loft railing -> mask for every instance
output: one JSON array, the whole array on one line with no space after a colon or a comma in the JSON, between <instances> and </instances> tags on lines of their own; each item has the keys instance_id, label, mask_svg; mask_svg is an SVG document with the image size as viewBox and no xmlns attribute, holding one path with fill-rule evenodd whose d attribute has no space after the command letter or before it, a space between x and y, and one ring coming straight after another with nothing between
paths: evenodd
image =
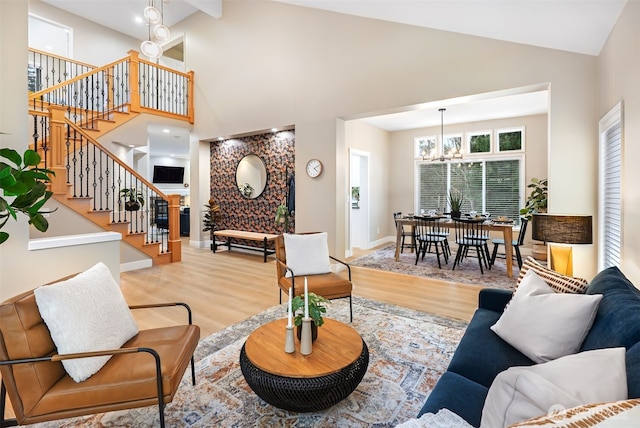
<instances>
[{"instance_id":1,"label":"loft railing","mask_svg":"<svg viewBox=\"0 0 640 428\"><path fill-rule=\"evenodd\" d=\"M131 50L128 57L101 67L95 67L30 50L30 88L39 89L29 94L29 112L33 130L33 145L42 155L44 166L57 172L51 184L54 194L71 195L77 198L91 198L93 211L110 211L112 223L128 223L130 234L144 234L146 243L160 243L160 253L171 252L171 261L179 261L181 257L179 230L179 195L165 195L105 148L85 131L98 128L98 119L112 119L115 113L149 113L193 122L193 73L183 73L140 59L137 52ZM146 204L138 211L126 211L120 196L120 189L132 187L140 191Z\"/></svg>"},{"instance_id":2,"label":"loft railing","mask_svg":"<svg viewBox=\"0 0 640 428\"><path fill-rule=\"evenodd\" d=\"M84 129L98 129L98 119L110 120L115 112L127 112L136 113L145 112L188 121L192 124L194 119L193 102L193 72L183 73L139 58L138 52L130 51L129 56L107 65L86 70L81 74L73 76L69 72L63 77L67 79L29 94L29 108L34 111L45 111L50 105L58 105L67 107L66 117ZM52 67L51 77L60 76L60 69L68 65ZM33 88L43 86L35 74Z\"/></svg>"},{"instance_id":3,"label":"loft railing","mask_svg":"<svg viewBox=\"0 0 640 428\"><path fill-rule=\"evenodd\" d=\"M29 47L28 54L28 66L27 64L29 92L33 93L47 89L53 86L71 79L86 73L96 68L95 66L35 49Z\"/></svg>"},{"instance_id":4,"label":"loft railing","mask_svg":"<svg viewBox=\"0 0 640 428\"><path fill-rule=\"evenodd\" d=\"M34 146L42 156L46 168L54 170L57 174L52 180L52 190L57 194L79 198L90 199L91 209L97 212L109 212L111 224L127 223L129 234L144 234L144 244L159 244L159 254L172 252L172 261L180 261L181 246L179 232L179 195L166 195L159 190L94 139L83 129L64 116L67 109L63 106L50 106L51 113L31 112L30 117L34 127ZM137 211L130 211L125 208L125 199L121 197L121 189L134 188L145 202Z\"/></svg>"}]
</instances>

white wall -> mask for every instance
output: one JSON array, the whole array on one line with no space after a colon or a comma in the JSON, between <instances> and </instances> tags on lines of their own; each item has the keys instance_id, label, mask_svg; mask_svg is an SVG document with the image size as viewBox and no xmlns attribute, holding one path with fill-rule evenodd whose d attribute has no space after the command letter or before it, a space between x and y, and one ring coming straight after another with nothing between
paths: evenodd
<instances>
[{"instance_id":1,"label":"white wall","mask_svg":"<svg viewBox=\"0 0 640 428\"><path fill-rule=\"evenodd\" d=\"M10 239L0 246L0 301L22 292L91 267L99 261L103 261L115 275L119 270L119 242L115 241L105 244L85 245L52 250L28 251L29 228L26 217L20 216L18 222L11 220L2 229L10 234ZM21 153L26 150L30 136L27 113L27 78L24 65L27 59L27 3L23 1L0 1L0 97L2 101L2 107L0 111L0 131L11 135L0 135L0 146L13 148Z\"/></svg>"},{"instance_id":2,"label":"white wall","mask_svg":"<svg viewBox=\"0 0 640 428\"><path fill-rule=\"evenodd\" d=\"M348 148L344 143L344 123L337 119L419 103L532 85L549 84L550 90L548 149L551 208L558 212L596 213L597 120L614 101L624 97L627 117L625 154L629 160L625 170L625 269L634 270L635 279L640 279L638 238L639 190L630 188L638 179L633 160L638 157L638 43L638 1L628 3L600 59L595 57L350 16L274 2L251 0L224 2L224 16L216 21L199 12L172 29L175 34L185 33L187 68L196 72L196 136L201 140L288 124L296 125L297 227L301 230L329 230L332 254L344 253L347 239L345 234L348 205ZM17 15L2 19L3 46L10 51L4 58L19 58L26 50L26 6L4 1L2 11L11 9ZM19 104L26 98L16 78L3 85L3 98ZM322 159L326 172L315 181L304 175L304 166L310 157ZM27 141L29 133L26 119L16 114L11 121L16 141ZM588 278L595 272L595 247L582 257L586 265L574 270ZM88 45L111 49L111 44L94 40L92 30L74 32ZM16 64L11 77L21 76L23 68ZM567 159L580 167L567 169ZM206 194L206 189L199 189L199 198Z\"/></svg>"},{"instance_id":3,"label":"white wall","mask_svg":"<svg viewBox=\"0 0 640 428\"><path fill-rule=\"evenodd\" d=\"M73 28L73 59L93 65L100 66L109 63L127 56L127 52L132 49L139 51L140 41L77 16L51 6L38 0L28 0L29 13L36 15L69 27ZM116 2L113 7L118 7Z\"/></svg>"},{"instance_id":4,"label":"white wall","mask_svg":"<svg viewBox=\"0 0 640 428\"><path fill-rule=\"evenodd\" d=\"M629 1L603 49L598 60L598 75L599 101L597 110L598 118L602 117L617 103L622 100L624 105L623 122L623 208L622 270L636 286L640 288L640 214L640 170L638 166L640 157L640 1ZM597 230L594 230L594 239L597 239ZM596 179L598 175L594 170L593 174ZM599 222L596 216L594 224Z\"/></svg>"},{"instance_id":5,"label":"white wall","mask_svg":"<svg viewBox=\"0 0 640 428\"><path fill-rule=\"evenodd\" d=\"M345 221L348 205L348 153L337 134L341 126L335 119L425 102L519 87L550 83L550 153L553 171L549 172L553 191L565 196L557 202L560 210L570 206L591 213L595 212L594 154L597 146L596 83L596 57L588 56L344 15L279 3L256 1L232 2L226 1L222 18L215 21L199 13L184 21L176 30L186 32L187 68L207 77L196 81L196 127L199 135L214 137L290 123L296 125L297 227L301 230L328 230L331 236L331 246L336 254L343 254L346 247ZM319 158L325 165L325 174L314 181L303 174L305 162L312 157ZM577 160L586 167L567 174L562 161L578 151Z\"/></svg>"}]
</instances>

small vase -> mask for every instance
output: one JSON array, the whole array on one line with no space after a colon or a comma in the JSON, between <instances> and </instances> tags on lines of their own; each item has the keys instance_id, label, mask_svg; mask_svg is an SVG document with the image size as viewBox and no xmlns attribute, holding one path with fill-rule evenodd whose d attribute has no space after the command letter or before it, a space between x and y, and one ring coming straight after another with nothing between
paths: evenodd
<instances>
[{"instance_id":1,"label":"small vase","mask_svg":"<svg viewBox=\"0 0 640 428\"><path fill-rule=\"evenodd\" d=\"M312 342L316 340L318 335L318 328L314 321L312 320L311 319L311 324ZM301 340L302 324L299 324L296 329L296 333L298 340Z\"/></svg>"},{"instance_id":2,"label":"small vase","mask_svg":"<svg viewBox=\"0 0 640 428\"><path fill-rule=\"evenodd\" d=\"M461 214L461 211L456 211L452 210L451 213L451 218L458 219L456 218L460 218Z\"/></svg>"},{"instance_id":3,"label":"small vase","mask_svg":"<svg viewBox=\"0 0 640 428\"><path fill-rule=\"evenodd\" d=\"M302 327L300 343L300 353L303 355L308 355L312 353L312 337L311 328L312 320L309 318L304 318L302 321Z\"/></svg>"},{"instance_id":4,"label":"small vase","mask_svg":"<svg viewBox=\"0 0 640 428\"><path fill-rule=\"evenodd\" d=\"M295 352L295 349L293 333L293 326L289 327L290 326L287 326L285 332L285 352L287 353L291 353Z\"/></svg>"}]
</instances>

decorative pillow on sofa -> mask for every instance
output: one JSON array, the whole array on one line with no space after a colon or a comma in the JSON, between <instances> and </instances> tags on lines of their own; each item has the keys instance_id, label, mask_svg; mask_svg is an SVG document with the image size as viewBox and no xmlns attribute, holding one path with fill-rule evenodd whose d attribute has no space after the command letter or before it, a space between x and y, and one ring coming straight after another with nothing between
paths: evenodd
<instances>
[{"instance_id":1,"label":"decorative pillow on sofa","mask_svg":"<svg viewBox=\"0 0 640 428\"><path fill-rule=\"evenodd\" d=\"M512 299L498 320L491 328L501 338L532 360L538 363L555 359L578 351L594 320L602 295L593 295L557 293L543 280L533 270L529 270L514 294Z\"/></svg>"},{"instance_id":2,"label":"decorative pillow on sofa","mask_svg":"<svg viewBox=\"0 0 640 428\"><path fill-rule=\"evenodd\" d=\"M284 234L284 239L286 255L286 264L293 272L295 276L322 274L331 272L329 253L327 239L328 236L326 232L321 233L305 234Z\"/></svg>"},{"instance_id":3,"label":"decorative pillow on sofa","mask_svg":"<svg viewBox=\"0 0 640 428\"><path fill-rule=\"evenodd\" d=\"M525 260L521 269L517 283L519 285L528 271L531 270L535 271L545 282L557 292L566 293L577 293L584 294L588 286L587 279L566 276L552 270L540 264L536 260L529 256Z\"/></svg>"},{"instance_id":4,"label":"decorative pillow on sofa","mask_svg":"<svg viewBox=\"0 0 640 428\"><path fill-rule=\"evenodd\" d=\"M640 399L632 399L606 403L589 404L564 410L559 410L550 415L542 416L509 426L509 428L524 428L557 427L561 426L568 427L579 427L584 428L597 426L599 428L636 428L640 419Z\"/></svg>"},{"instance_id":5,"label":"decorative pillow on sofa","mask_svg":"<svg viewBox=\"0 0 640 428\"><path fill-rule=\"evenodd\" d=\"M120 348L123 344L138 333L138 328L118 285L106 265L100 262L91 268L67 280L38 288L34 290L37 305L40 313L51 334L52 339L57 348L59 354L64 354ZM77 382L84 381L101 369L111 356L96 357L67 360L62 361L65 370Z\"/></svg>"},{"instance_id":6,"label":"decorative pillow on sofa","mask_svg":"<svg viewBox=\"0 0 640 428\"><path fill-rule=\"evenodd\" d=\"M567 356L546 363L525 367L512 367L499 374L490 387L482 413L481 428L489 428L502 427L546 414L555 410L593 403L627 400L627 381L625 363L625 348L607 348Z\"/></svg>"}]
</instances>

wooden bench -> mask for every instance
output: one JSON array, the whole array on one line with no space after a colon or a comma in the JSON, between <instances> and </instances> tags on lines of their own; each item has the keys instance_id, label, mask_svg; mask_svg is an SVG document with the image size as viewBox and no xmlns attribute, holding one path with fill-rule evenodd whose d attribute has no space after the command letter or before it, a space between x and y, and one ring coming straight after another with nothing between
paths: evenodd
<instances>
[{"instance_id":1,"label":"wooden bench","mask_svg":"<svg viewBox=\"0 0 640 428\"><path fill-rule=\"evenodd\" d=\"M213 248L215 254L218 245L216 241L216 237L227 238L225 243L221 244L226 246L230 251L232 247L258 251L262 251L264 255L264 262L267 263L267 256L275 253L275 250L268 248L268 241L275 241L278 235L264 233L235 230L221 230L217 231L214 231ZM238 239L252 241L261 242L264 244L260 247L257 247L248 245L236 244L232 244L232 239Z\"/></svg>"}]
</instances>

